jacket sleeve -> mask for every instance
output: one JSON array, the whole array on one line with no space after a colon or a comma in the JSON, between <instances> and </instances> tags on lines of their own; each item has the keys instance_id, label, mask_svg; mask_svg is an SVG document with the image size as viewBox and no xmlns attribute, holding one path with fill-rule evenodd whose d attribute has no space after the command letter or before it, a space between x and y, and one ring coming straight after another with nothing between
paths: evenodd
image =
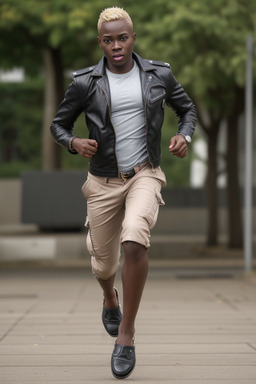
<instances>
[{"instance_id":1,"label":"jacket sleeve","mask_svg":"<svg viewBox=\"0 0 256 384\"><path fill-rule=\"evenodd\" d=\"M55 117L52 122L50 129L52 135L56 142L60 145L65 148L72 153L77 153L73 151L70 151L69 146L70 141L75 137L72 132L73 131L74 123L83 110L77 87L76 81L77 80L73 79L68 88L65 94L64 99L60 105Z\"/></svg>"},{"instance_id":2,"label":"jacket sleeve","mask_svg":"<svg viewBox=\"0 0 256 384\"><path fill-rule=\"evenodd\" d=\"M196 109L194 104L183 88L178 82L170 69L169 86L168 93L167 95L166 104L173 109L177 116L178 120L178 133L182 133L184 136L188 135L192 137L195 130L196 120L197 122L197 116Z\"/></svg>"}]
</instances>

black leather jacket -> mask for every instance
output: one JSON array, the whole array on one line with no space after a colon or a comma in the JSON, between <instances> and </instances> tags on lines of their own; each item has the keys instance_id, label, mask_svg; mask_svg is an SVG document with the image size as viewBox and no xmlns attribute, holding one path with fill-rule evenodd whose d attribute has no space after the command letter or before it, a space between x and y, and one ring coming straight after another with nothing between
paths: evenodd
<instances>
[{"instance_id":1,"label":"black leather jacket","mask_svg":"<svg viewBox=\"0 0 256 384\"><path fill-rule=\"evenodd\" d=\"M74 137L72 133L74 122L81 113L85 113L90 139L95 139L98 143L97 153L90 159L89 170L93 175L109 177L117 177L118 173L117 159L115 149L115 131L111 122L111 104L108 80L105 71L105 58L103 57L97 65L75 72L71 83L68 88L63 101L51 125L51 132L56 142L70 151L69 144ZM164 118L164 105L166 104L174 110L178 118L178 132L192 137L195 128L196 118L196 110L193 103L173 75L169 64L161 62L145 60L133 52L133 57L140 69L140 73L146 123L146 142L149 161L154 168L160 165L161 157L161 129Z\"/></svg>"}]
</instances>

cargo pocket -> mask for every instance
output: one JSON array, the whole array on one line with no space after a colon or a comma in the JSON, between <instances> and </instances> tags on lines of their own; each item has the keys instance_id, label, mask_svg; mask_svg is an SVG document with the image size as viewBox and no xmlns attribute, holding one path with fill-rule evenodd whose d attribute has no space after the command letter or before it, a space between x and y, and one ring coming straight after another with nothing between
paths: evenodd
<instances>
[{"instance_id":1,"label":"cargo pocket","mask_svg":"<svg viewBox=\"0 0 256 384\"><path fill-rule=\"evenodd\" d=\"M93 245L91 237L91 231L88 217L87 215L86 220L84 225L88 230L88 231L86 239L86 244L88 251L91 256L95 257L97 256L95 251Z\"/></svg>"},{"instance_id":2,"label":"cargo pocket","mask_svg":"<svg viewBox=\"0 0 256 384\"><path fill-rule=\"evenodd\" d=\"M163 205L165 205L165 203L162 197L162 196L161 192L157 190L156 192L156 196L158 203L158 204L162 206Z\"/></svg>"},{"instance_id":3,"label":"cargo pocket","mask_svg":"<svg viewBox=\"0 0 256 384\"><path fill-rule=\"evenodd\" d=\"M152 229L155 225L157 221L159 210L159 206L165 205L165 203L163 199L160 191L158 190L155 191L156 201L157 203L155 211L153 217L152 222L150 224L150 229Z\"/></svg>"}]
</instances>

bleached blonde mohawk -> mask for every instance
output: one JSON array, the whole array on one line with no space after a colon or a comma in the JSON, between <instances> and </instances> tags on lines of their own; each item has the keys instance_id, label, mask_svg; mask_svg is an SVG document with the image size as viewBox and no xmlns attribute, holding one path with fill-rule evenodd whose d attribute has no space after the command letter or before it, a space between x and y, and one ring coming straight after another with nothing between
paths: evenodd
<instances>
[{"instance_id":1,"label":"bleached blonde mohawk","mask_svg":"<svg viewBox=\"0 0 256 384\"><path fill-rule=\"evenodd\" d=\"M98 32L99 32L101 28L103 22L106 22L118 20L126 20L133 28L133 23L130 16L129 15L123 8L117 7L111 7L104 9L100 14L97 26Z\"/></svg>"}]
</instances>

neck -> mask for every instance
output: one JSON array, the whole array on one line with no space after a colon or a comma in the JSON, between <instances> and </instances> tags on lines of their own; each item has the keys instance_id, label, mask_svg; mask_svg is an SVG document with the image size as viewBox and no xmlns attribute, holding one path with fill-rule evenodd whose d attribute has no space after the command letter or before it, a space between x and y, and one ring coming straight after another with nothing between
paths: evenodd
<instances>
[{"instance_id":1,"label":"neck","mask_svg":"<svg viewBox=\"0 0 256 384\"><path fill-rule=\"evenodd\" d=\"M134 65L134 61L132 57L131 58L131 59L123 65L117 66L115 66L111 64L107 61L106 65L109 71L118 74L123 74L128 72L132 69Z\"/></svg>"}]
</instances>

